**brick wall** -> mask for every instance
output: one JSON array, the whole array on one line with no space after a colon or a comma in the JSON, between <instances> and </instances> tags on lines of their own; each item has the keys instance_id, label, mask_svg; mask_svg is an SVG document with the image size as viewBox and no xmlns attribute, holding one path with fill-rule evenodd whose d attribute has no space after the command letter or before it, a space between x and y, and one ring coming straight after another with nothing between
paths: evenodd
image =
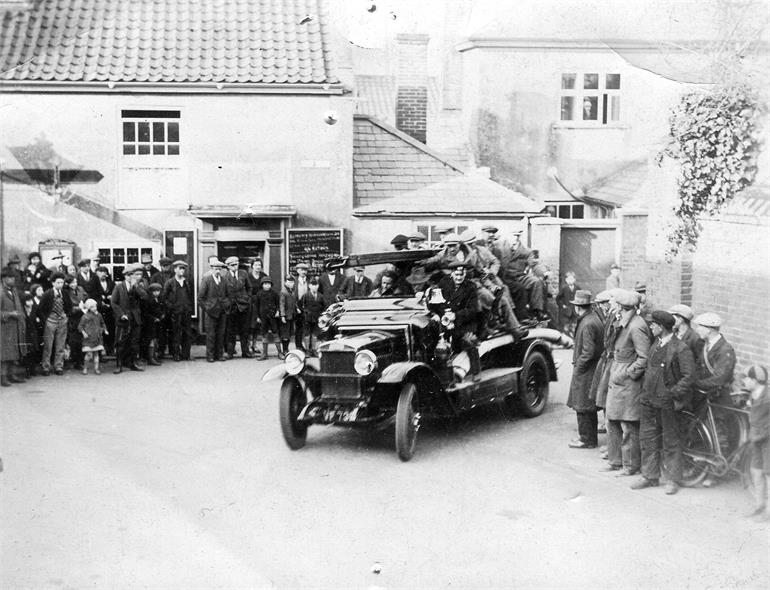
<instances>
[{"instance_id":1,"label":"brick wall","mask_svg":"<svg viewBox=\"0 0 770 590\"><path fill-rule=\"evenodd\" d=\"M621 287L626 288L633 288L636 282L646 280L649 274L646 254L647 232L647 223L648 217L646 213L626 214L622 216L622 242L621 255L619 263L621 267Z\"/></svg>"},{"instance_id":2,"label":"brick wall","mask_svg":"<svg viewBox=\"0 0 770 590\"><path fill-rule=\"evenodd\" d=\"M400 130L421 142L425 143L427 134L427 111L428 93L427 52L429 37L423 34L399 34L397 38L398 50L397 77L396 118L396 127Z\"/></svg>"},{"instance_id":3,"label":"brick wall","mask_svg":"<svg viewBox=\"0 0 770 590\"><path fill-rule=\"evenodd\" d=\"M421 142L426 143L427 123L427 86L399 86L397 92L396 115L396 127Z\"/></svg>"}]
</instances>

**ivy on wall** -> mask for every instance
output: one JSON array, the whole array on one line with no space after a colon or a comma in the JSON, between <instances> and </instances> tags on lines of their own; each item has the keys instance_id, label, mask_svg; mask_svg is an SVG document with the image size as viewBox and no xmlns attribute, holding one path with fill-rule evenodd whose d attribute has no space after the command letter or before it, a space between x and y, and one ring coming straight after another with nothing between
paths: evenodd
<instances>
[{"instance_id":1,"label":"ivy on wall","mask_svg":"<svg viewBox=\"0 0 770 590\"><path fill-rule=\"evenodd\" d=\"M679 198L674 208L674 220L668 235L668 257L676 255L683 246L696 247L703 220L716 215L742 190L753 183L757 173L757 162L760 149L760 118L765 112L755 93L748 86L717 87L707 92L690 93L684 96L672 112L669 122L669 143L657 156L658 165L667 156L679 162L680 169L677 181Z\"/></svg>"}]
</instances>

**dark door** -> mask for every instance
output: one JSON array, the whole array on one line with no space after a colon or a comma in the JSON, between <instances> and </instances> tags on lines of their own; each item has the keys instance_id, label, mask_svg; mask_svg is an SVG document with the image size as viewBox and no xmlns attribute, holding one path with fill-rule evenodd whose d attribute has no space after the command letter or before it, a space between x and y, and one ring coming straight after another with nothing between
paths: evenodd
<instances>
[{"instance_id":1,"label":"dark door","mask_svg":"<svg viewBox=\"0 0 770 590\"><path fill-rule=\"evenodd\" d=\"M217 242L217 253L219 260L223 262L230 256L238 256L242 267L247 267L250 259L257 257L264 259L265 253L265 241L251 241L221 242Z\"/></svg>"},{"instance_id":2,"label":"dark door","mask_svg":"<svg viewBox=\"0 0 770 590\"><path fill-rule=\"evenodd\" d=\"M564 277L569 270L576 274L576 282L581 288L590 290L593 296L605 289L605 281L609 273L610 267L615 260L615 228L592 229L578 228L562 228L560 252L560 286L564 281Z\"/></svg>"}]
</instances>

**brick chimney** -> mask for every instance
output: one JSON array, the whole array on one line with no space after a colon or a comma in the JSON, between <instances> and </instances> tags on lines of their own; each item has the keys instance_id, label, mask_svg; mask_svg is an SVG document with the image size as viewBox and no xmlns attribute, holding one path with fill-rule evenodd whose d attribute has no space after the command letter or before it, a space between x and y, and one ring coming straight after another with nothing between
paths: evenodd
<instances>
[{"instance_id":1,"label":"brick chimney","mask_svg":"<svg viewBox=\"0 0 770 590\"><path fill-rule=\"evenodd\" d=\"M398 46L397 90L396 109L396 127L421 142L426 143L427 127L427 84L428 80L427 69L427 49L429 36L425 34L399 34L396 39Z\"/></svg>"}]
</instances>

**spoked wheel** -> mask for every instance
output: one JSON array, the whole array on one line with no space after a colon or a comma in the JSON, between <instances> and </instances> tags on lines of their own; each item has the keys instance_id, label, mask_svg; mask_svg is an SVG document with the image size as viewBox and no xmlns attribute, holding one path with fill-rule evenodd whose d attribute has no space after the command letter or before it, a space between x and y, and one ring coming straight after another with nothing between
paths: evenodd
<instances>
[{"instance_id":1,"label":"spoked wheel","mask_svg":"<svg viewBox=\"0 0 770 590\"><path fill-rule=\"evenodd\" d=\"M287 378L282 385L280 395L280 422L283 435L288 446L293 450L297 450L303 447L306 442L308 425L297 420L297 418L307 402L307 396L300 383L295 378Z\"/></svg>"},{"instance_id":2,"label":"spoked wheel","mask_svg":"<svg viewBox=\"0 0 770 590\"><path fill-rule=\"evenodd\" d=\"M709 460L714 456L714 447L708 430L704 424L692 414L688 412L682 412L683 460L683 466L681 484L687 487L692 487L702 482L709 473Z\"/></svg>"},{"instance_id":3,"label":"spoked wheel","mask_svg":"<svg viewBox=\"0 0 770 590\"><path fill-rule=\"evenodd\" d=\"M417 389L415 383L406 383L402 388L398 401L396 414L395 429L395 440L396 450L401 461L409 461L414 455L421 416L419 412Z\"/></svg>"},{"instance_id":4,"label":"spoked wheel","mask_svg":"<svg viewBox=\"0 0 770 590\"><path fill-rule=\"evenodd\" d=\"M535 351L526 357L520 375L520 392L511 400L515 405L515 409L526 417L538 417L544 410L548 401L549 391L549 385L548 370L546 360L542 353Z\"/></svg>"}]
</instances>

